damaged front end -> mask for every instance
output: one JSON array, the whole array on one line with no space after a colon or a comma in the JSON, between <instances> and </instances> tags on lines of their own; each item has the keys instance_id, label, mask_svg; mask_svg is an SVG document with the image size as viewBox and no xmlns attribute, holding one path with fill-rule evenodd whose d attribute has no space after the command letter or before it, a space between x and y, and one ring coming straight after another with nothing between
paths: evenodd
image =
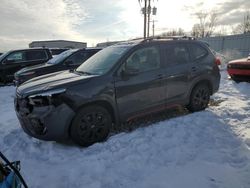
<instances>
[{"instance_id":1,"label":"damaged front end","mask_svg":"<svg viewBox=\"0 0 250 188\"><path fill-rule=\"evenodd\" d=\"M65 139L65 137L68 137L68 128L72 119L74 115L74 111L66 104L64 99L65 95L65 89L57 89L44 92L31 95L27 97L22 97L17 93L15 101L15 107L18 118L22 127L26 133L33 137L45 140L56 140Z\"/></svg>"}]
</instances>

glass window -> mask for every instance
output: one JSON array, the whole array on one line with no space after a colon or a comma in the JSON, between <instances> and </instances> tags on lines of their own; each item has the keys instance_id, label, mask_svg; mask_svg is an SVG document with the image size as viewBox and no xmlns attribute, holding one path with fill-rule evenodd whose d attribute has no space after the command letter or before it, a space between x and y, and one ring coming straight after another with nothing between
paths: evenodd
<instances>
[{"instance_id":1,"label":"glass window","mask_svg":"<svg viewBox=\"0 0 250 188\"><path fill-rule=\"evenodd\" d=\"M39 60L43 60L47 59L47 55L45 51L43 50L36 50L32 51L26 51L26 59L29 61Z\"/></svg>"},{"instance_id":2,"label":"glass window","mask_svg":"<svg viewBox=\"0 0 250 188\"><path fill-rule=\"evenodd\" d=\"M118 61L127 51L127 50L131 48L133 46L117 46L119 45L115 46L108 47L100 51L88 59L82 64L78 67L76 71L79 72L85 73L92 74L102 75L108 72Z\"/></svg>"},{"instance_id":3,"label":"glass window","mask_svg":"<svg viewBox=\"0 0 250 188\"><path fill-rule=\"evenodd\" d=\"M69 50L65 51L49 60L47 63L50 64L57 64L62 62L63 61L75 52L78 50L76 49L71 49L73 50Z\"/></svg>"},{"instance_id":4,"label":"glass window","mask_svg":"<svg viewBox=\"0 0 250 188\"><path fill-rule=\"evenodd\" d=\"M201 58L207 55L207 50L206 50L202 47L200 45L194 44L189 44L189 47L192 55L192 59L196 60Z\"/></svg>"},{"instance_id":5,"label":"glass window","mask_svg":"<svg viewBox=\"0 0 250 188\"><path fill-rule=\"evenodd\" d=\"M26 60L25 57L24 52L22 51L17 51L19 52L14 52L7 56L6 61L7 59L7 64L9 62L14 63L21 62Z\"/></svg>"},{"instance_id":6,"label":"glass window","mask_svg":"<svg viewBox=\"0 0 250 188\"><path fill-rule=\"evenodd\" d=\"M142 72L143 72L160 68L160 55L159 50L155 47L150 47L146 48L140 49L134 52L127 60L125 64L125 70L131 71Z\"/></svg>"},{"instance_id":7,"label":"glass window","mask_svg":"<svg viewBox=\"0 0 250 188\"><path fill-rule=\"evenodd\" d=\"M172 45L168 45L166 48L166 58L168 63L172 63L179 64L187 63L189 60L189 54L185 46L181 44L176 44Z\"/></svg>"},{"instance_id":8,"label":"glass window","mask_svg":"<svg viewBox=\"0 0 250 188\"><path fill-rule=\"evenodd\" d=\"M90 57L89 54L89 53L90 52L81 50L77 52L69 57L66 61L69 62L73 62L70 64L75 65L79 65L83 63L85 61Z\"/></svg>"}]
</instances>

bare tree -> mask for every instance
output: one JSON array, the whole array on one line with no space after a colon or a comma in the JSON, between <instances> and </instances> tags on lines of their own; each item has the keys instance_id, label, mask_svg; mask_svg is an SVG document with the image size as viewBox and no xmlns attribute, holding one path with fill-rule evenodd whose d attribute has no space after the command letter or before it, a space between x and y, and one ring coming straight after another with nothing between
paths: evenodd
<instances>
[{"instance_id":1,"label":"bare tree","mask_svg":"<svg viewBox=\"0 0 250 188\"><path fill-rule=\"evenodd\" d=\"M185 31L181 28L177 28L179 29L172 29L168 31L161 34L161 36L184 36L185 35Z\"/></svg>"},{"instance_id":2,"label":"bare tree","mask_svg":"<svg viewBox=\"0 0 250 188\"><path fill-rule=\"evenodd\" d=\"M217 13L215 11L209 12L204 11L200 11L200 12L195 13L196 18L199 20L199 23L194 24L193 28L192 29L192 36L197 37L208 37L212 35L214 33L216 25L218 18Z\"/></svg>"},{"instance_id":3,"label":"bare tree","mask_svg":"<svg viewBox=\"0 0 250 188\"><path fill-rule=\"evenodd\" d=\"M250 11L249 11L245 13L243 22L239 24L235 27L232 28L232 33L235 34L243 34L250 33Z\"/></svg>"}]
</instances>

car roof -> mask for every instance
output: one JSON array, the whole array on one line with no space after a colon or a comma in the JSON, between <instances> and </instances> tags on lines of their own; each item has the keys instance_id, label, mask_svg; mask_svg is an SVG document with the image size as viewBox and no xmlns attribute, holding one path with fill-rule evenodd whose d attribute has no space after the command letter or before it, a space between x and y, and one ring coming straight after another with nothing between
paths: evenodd
<instances>
[{"instance_id":1,"label":"car roof","mask_svg":"<svg viewBox=\"0 0 250 188\"><path fill-rule=\"evenodd\" d=\"M88 47L83 49L87 50L102 50L104 48L100 47Z\"/></svg>"},{"instance_id":2,"label":"car roof","mask_svg":"<svg viewBox=\"0 0 250 188\"><path fill-rule=\"evenodd\" d=\"M192 42L203 43L204 45L204 42L199 40L195 40L197 39L193 37L181 36L170 36L164 37L159 36L155 37L150 37L145 39L141 38L138 38L126 41L119 43L118 43L112 46L135 46L140 44L155 43L168 43L185 42L189 43Z\"/></svg>"},{"instance_id":3,"label":"car roof","mask_svg":"<svg viewBox=\"0 0 250 188\"><path fill-rule=\"evenodd\" d=\"M31 48L21 49L17 49L8 51L8 52L21 51L25 51L38 50L44 49L45 50L49 50L49 48L46 48L39 47L35 48Z\"/></svg>"}]
</instances>

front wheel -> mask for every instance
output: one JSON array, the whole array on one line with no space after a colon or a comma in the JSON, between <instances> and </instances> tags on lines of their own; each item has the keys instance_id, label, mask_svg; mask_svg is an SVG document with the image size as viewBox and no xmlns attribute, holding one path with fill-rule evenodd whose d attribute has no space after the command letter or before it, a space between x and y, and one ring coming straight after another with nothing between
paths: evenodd
<instances>
[{"instance_id":1,"label":"front wheel","mask_svg":"<svg viewBox=\"0 0 250 188\"><path fill-rule=\"evenodd\" d=\"M210 91L209 87L205 84L198 84L193 90L191 94L190 101L189 100L189 105L187 107L189 111L194 112L204 110L206 108L207 108L210 98Z\"/></svg>"},{"instance_id":2,"label":"front wheel","mask_svg":"<svg viewBox=\"0 0 250 188\"><path fill-rule=\"evenodd\" d=\"M94 106L91 106L85 107L78 111L78 112L72 122L72 124L70 130L70 135L73 141L78 144L82 146L88 146L94 143L99 142L100 142L106 139L109 134L112 121L111 116L108 111L104 108L100 106L92 105Z\"/></svg>"}]
</instances>

